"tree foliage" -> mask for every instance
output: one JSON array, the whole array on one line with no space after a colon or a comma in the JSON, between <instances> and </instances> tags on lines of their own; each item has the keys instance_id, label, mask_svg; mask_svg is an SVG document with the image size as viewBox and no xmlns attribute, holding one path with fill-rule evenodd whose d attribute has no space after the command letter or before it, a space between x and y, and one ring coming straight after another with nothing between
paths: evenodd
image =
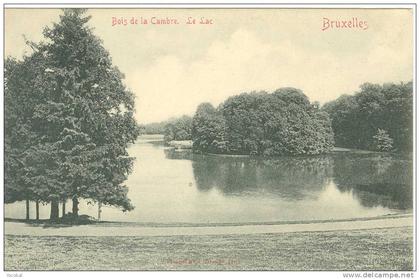
<instances>
[{"instance_id":1,"label":"tree foliage","mask_svg":"<svg viewBox=\"0 0 420 279\"><path fill-rule=\"evenodd\" d=\"M377 150L377 146L374 140L374 136L377 135L378 129L385 130L393 141L393 147L400 151L407 151L412 150L412 120L413 110L412 105L413 91L412 82L396 84L391 83L382 85L367 83L361 85L360 90L355 95L349 96L344 95L335 100L324 105L323 110L329 113L331 119L335 137L336 145L343 147Z\"/></svg>"},{"instance_id":2,"label":"tree foliage","mask_svg":"<svg viewBox=\"0 0 420 279\"><path fill-rule=\"evenodd\" d=\"M38 44L30 43L34 52L19 62L10 59L7 67L16 69L8 75L8 90L6 104L7 110L22 112L16 117L14 113L7 114L6 136L9 147L6 151L9 162L7 167L10 174L19 179L19 184L9 178L11 188L18 184L27 188L32 200L36 198L46 202L53 202L82 198L120 207L125 211L133 208L127 196L127 187L123 184L131 170L133 158L129 157L126 149L138 136L139 130L133 116L134 110L134 98L132 93L126 89L122 82L123 76L113 65L109 54L87 24L89 18L82 9L65 9L59 23L55 23L52 28L45 28L43 33L46 40ZM23 143L19 133L25 133ZM21 166L20 170L16 167L17 161ZM6 190L6 196L14 192ZM14 198L9 201L19 200Z\"/></svg>"},{"instance_id":3,"label":"tree foliage","mask_svg":"<svg viewBox=\"0 0 420 279\"><path fill-rule=\"evenodd\" d=\"M142 134L164 134L164 128L167 123L167 121L163 121L161 122L155 122L147 124L144 124L140 125L141 133Z\"/></svg>"},{"instance_id":4,"label":"tree foliage","mask_svg":"<svg viewBox=\"0 0 420 279\"><path fill-rule=\"evenodd\" d=\"M175 118L171 119L165 124L164 129L164 141L167 142L174 140L180 141L185 140L191 140L192 118L189 116L185 115L178 118Z\"/></svg>"},{"instance_id":5,"label":"tree foliage","mask_svg":"<svg viewBox=\"0 0 420 279\"><path fill-rule=\"evenodd\" d=\"M229 98L215 110L210 104L203 104L198 107L193 123L193 146L196 151L237 154L262 155L266 156L281 155L295 155L306 154L311 155L324 153L330 151L333 146L333 136L329 116L324 112L320 111L317 105L311 104L307 98L300 90L292 88L281 88L270 94L263 92L244 93Z\"/></svg>"},{"instance_id":6,"label":"tree foliage","mask_svg":"<svg viewBox=\"0 0 420 279\"><path fill-rule=\"evenodd\" d=\"M193 149L213 153L222 153L226 151L226 145L227 143L225 138L226 134L226 127L224 119L220 111L215 109L210 103L203 103L198 106L196 113L193 118L192 131Z\"/></svg>"}]
</instances>

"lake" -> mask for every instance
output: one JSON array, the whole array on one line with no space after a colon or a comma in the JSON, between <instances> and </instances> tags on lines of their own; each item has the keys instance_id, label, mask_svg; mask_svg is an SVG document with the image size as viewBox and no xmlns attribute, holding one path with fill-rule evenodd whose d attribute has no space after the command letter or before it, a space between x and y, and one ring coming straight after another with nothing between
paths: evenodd
<instances>
[{"instance_id":1,"label":"lake","mask_svg":"<svg viewBox=\"0 0 420 279\"><path fill-rule=\"evenodd\" d=\"M133 170L126 183L129 187L129 196L136 209L125 213L111 207L102 207L102 220L112 221L213 223L290 221L319 220L370 217L398 213L411 212L413 205L412 168L412 160L406 156L372 153L337 152L327 155L306 157L256 158L193 154L189 151L178 151L164 147L161 137L151 136L143 136L129 148L130 155L136 157ZM5 205L5 217L16 218L25 218L25 202ZM97 206L81 202L80 213L97 217ZM49 218L49 205L40 207L40 218ZM31 202L31 219L35 214L34 206ZM67 210L71 210L71 203L67 203Z\"/></svg>"}]
</instances>

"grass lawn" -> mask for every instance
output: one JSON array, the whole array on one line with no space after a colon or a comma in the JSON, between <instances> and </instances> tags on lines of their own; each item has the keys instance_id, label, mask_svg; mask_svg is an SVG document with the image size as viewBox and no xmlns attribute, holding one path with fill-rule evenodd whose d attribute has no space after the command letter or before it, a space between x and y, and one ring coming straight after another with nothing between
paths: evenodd
<instances>
[{"instance_id":1,"label":"grass lawn","mask_svg":"<svg viewBox=\"0 0 420 279\"><path fill-rule=\"evenodd\" d=\"M147 237L110 237L19 236L5 235L5 271L18 270L405 270L413 270L413 231L411 227L399 228L326 232L238 235Z\"/></svg>"}]
</instances>

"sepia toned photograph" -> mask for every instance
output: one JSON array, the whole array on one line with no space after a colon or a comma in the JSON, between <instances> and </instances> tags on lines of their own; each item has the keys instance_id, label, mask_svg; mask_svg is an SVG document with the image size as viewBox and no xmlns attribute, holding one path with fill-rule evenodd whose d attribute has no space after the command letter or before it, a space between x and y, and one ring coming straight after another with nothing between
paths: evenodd
<instances>
[{"instance_id":1,"label":"sepia toned photograph","mask_svg":"<svg viewBox=\"0 0 420 279\"><path fill-rule=\"evenodd\" d=\"M181 7L68 6L51 7L5 6L3 38L4 200L4 271L14 277L25 271L328 271L352 272L367 271L400 272L402 277L415 271L415 180L414 127L416 107L413 99L415 84L415 6L295 7Z\"/></svg>"}]
</instances>

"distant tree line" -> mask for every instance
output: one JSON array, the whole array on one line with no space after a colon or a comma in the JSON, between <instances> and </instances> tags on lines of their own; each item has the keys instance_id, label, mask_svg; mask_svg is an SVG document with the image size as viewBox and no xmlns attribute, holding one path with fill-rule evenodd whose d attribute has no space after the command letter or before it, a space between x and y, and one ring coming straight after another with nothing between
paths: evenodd
<instances>
[{"instance_id":1,"label":"distant tree line","mask_svg":"<svg viewBox=\"0 0 420 279\"><path fill-rule=\"evenodd\" d=\"M317 103L311 104L306 96L300 90L293 88L281 88L270 94L266 92L259 92L245 93L229 98L216 109L209 102L199 105L193 118L192 137L194 151L202 152L272 156L279 155L312 155L324 153L331 151L334 145L333 132L328 114L320 109Z\"/></svg>"},{"instance_id":2,"label":"distant tree line","mask_svg":"<svg viewBox=\"0 0 420 279\"><path fill-rule=\"evenodd\" d=\"M159 132L163 134L166 142L173 140L192 140L194 152L202 152L226 154L241 154L271 156L284 155L312 155L326 153L332 150L333 146L386 152L391 151L406 152L412 150L413 92L412 82L398 84L388 83L382 85L367 83L360 86L360 90L353 95L343 95L320 108L318 103L310 103L308 99L299 89L291 88L281 88L272 93L262 92L252 92L230 97L216 108L211 103L203 103L199 105L193 118L186 116L171 119L165 122L150 124L150 127L159 127Z\"/></svg>"},{"instance_id":3,"label":"distant tree line","mask_svg":"<svg viewBox=\"0 0 420 279\"><path fill-rule=\"evenodd\" d=\"M161 122L154 122L152 123L139 125L140 133L143 134L149 135L158 134L164 134L164 130L165 126L168 122L169 121L163 121Z\"/></svg>"},{"instance_id":4,"label":"distant tree line","mask_svg":"<svg viewBox=\"0 0 420 279\"><path fill-rule=\"evenodd\" d=\"M360 90L353 95L344 95L335 100L324 105L322 109L330 115L336 146L381 151L389 151L394 150L403 152L412 150L413 141L412 136L413 131L412 126L413 122L413 87L412 82L396 84L390 83L381 85L368 83L361 85Z\"/></svg>"},{"instance_id":5,"label":"distant tree line","mask_svg":"<svg viewBox=\"0 0 420 279\"><path fill-rule=\"evenodd\" d=\"M178 118L174 118L169 121L165 124L164 129L164 141L167 142L175 140L176 141L191 140L192 136L191 134L192 126L192 118L189 116L185 115Z\"/></svg>"},{"instance_id":6,"label":"distant tree line","mask_svg":"<svg viewBox=\"0 0 420 279\"><path fill-rule=\"evenodd\" d=\"M325 153L331 151L333 146L380 151L398 151L403 152L412 150L413 92L412 82L396 84L391 83L382 85L367 83L361 85L360 90L351 96L344 95L320 108L318 103L310 103L308 99L300 90L292 88L281 88L272 93L260 92L244 93L238 96L231 97L216 108L211 103L203 103L198 106L192 122L192 131L193 149L197 152L232 154L243 154L268 156L279 155L311 155Z\"/></svg>"},{"instance_id":7,"label":"distant tree line","mask_svg":"<svg viewBox=\"0 0 420 279\"><path fill-rule=\"evenodd\" d=\"M186 140L191 140L192 136L191 137L192 121L192 116L184 115L180 117L173 117L165 121L149 123L149 124L140 125L140 133L149 135L150 134L159 134L164 135L164 141L167 142L174 140L179 140L177 141Z\"/></svg>"},{"instance_id":8,"label":"distant tree line","mask_svg":"<svg viewBox=\"0 0 420 279\"><path fill-rule=\"evenodd\" d=\"M38 44L27 42L34 52L19 61L9 57L5 62L5 203L26 200L26 216L29 220L29 201L36 202L36 218L39 219L39 204L51 203L50 219L59 219L59 203L62 204L63 217L66 212L66 202L71 199L73 216L78 216L80 198L100 204L116 206L124 210L132 210L133 206L127 196L128 188L123 184L131 170L133 158L129 157L127 151L128 144L137 138L139 130L133 116L134 108L133 94L125 88L122 82L123 75L112 64L109 54L87 25L90 17L84 15L84 9L65 9L59 23L55 23L52 28L45 28L43 34L47 40Z\"/></svg>"}]
</instances>

